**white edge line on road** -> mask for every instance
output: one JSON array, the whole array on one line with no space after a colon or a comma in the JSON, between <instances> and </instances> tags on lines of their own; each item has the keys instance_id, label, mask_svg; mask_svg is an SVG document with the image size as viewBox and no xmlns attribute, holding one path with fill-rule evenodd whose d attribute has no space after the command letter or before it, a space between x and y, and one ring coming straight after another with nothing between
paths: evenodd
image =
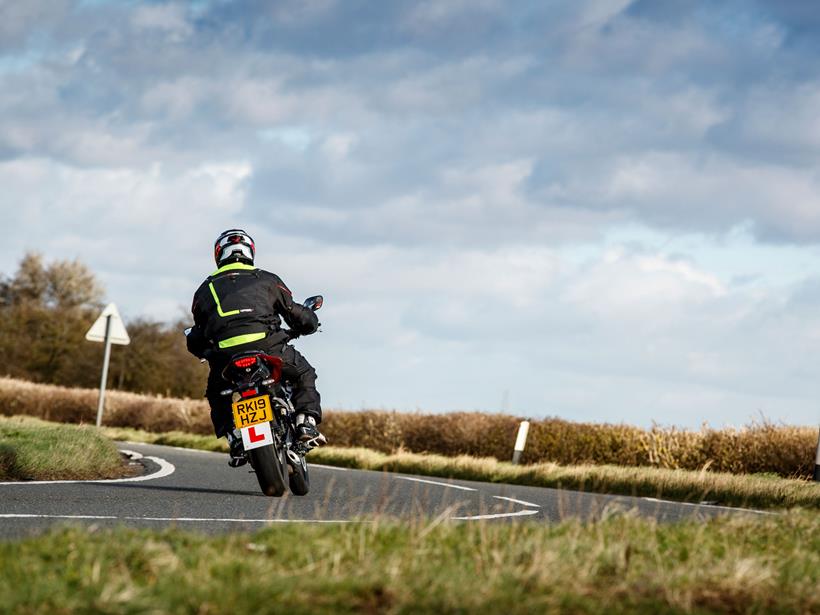
<instances>
[{"instance_id":1,"label":"white edge line on road","mask_svg":"<svg viewBox=\"0 0 820 615\"><path fill-rule=\"evenodd\" d=\"M535 510L525 510L509 513L489 514L470 516L465 516L451 517L452 520L459 520L463 521L476 520L482 520L497 519L511 517L526 516L538 514L539 511Z\"/></svg>"},{"instance_id":2,"label":"white edge line on road","mask_svg":"<svg viewBox=\"0 0 820 615\"><path fill-rule=\"evenodd\" d=\"M28 481L20 481L0 482L0 486L13 485L33 485L102 483L103 484L146 481L153 480L169 476L174 473L176 469L174 465L162 458L151 456L143 456L139 453L127 450L120 451L133 459L147 459L159 465L159 470L151 474L119 479L79 480Z\"/></svg>"},{"instance_id":3,"label":"white edge line on road","mask_svg":"<svg viewBox=\"0 0 820 615\"><path fill-rule=\"evenodd\" d=\"M228 454L225 452L213 451L209 451L198 449L189 448L176 446L168 446L170 448L177 451L194 453L201 454Z\"/></svg>"},{"instance_id":4,"label":"white edge line on road","mask_svg":"<svg viewBox=\"0 0 820 615\"><path fill-rule=\"evenodd\" d=\"M350 468L343 467L339 467L326 465L313 463L309 463L309 467L321 468L323 469L343 471L345 472L350 471Z\"/></svg>"},{"instance_id":5,"label":"white edge line on road","mask_svg":"<svg viewBox=\"0 0 820 615\"><path fill-rule=\"evenodd\" d=\"M108 520L117 519L117 516L97 515L60 515L34 514L13 513L9 514L0 514L0 518L9 519L20 518L18 519L41 518L57 518L74 519L97 520Z\"/></svg>"},{"instance_id":6,"label":"white edge line on road","mask_svg":"<svg viewBox=\"0 0 820 615\"><path fill-rule=\"evenodd\" d=\"M533 503L514 498L501 496L491 496L497 499L504 500L515 503L536 508L540 508L540 505Z\"/></svg>"},{"instance_id":7,"label":"white edge line on road","mask_svg":"<svg viewBox=\"0 0 820 615\"><path fill-rule=\"evenodd\" d=\"M778 515L779 513L771 511L766 511L754 509L707 504L676 501L666 500L650 497L642 497L643 500L651 502L667 504L680 505L708 509L719 509L737 512L747 512L764 515Z\"/></svg>"},{"instance_id":8,"label":"white edge line on road","mask_svg":"<svg viewBox=\"0 0 820 615\"><path fill-rule=\"evenodd\" d=\"M155 444L149 443L124 440L119 442L128 445L153 446L168 448L182 452L191 452L191 453L219 455L227 454L227 452L213 451L184 447L161 444Z\"/></svg>"},{"instance_id":9,"label":"white edge line on road","mask_svg":"<svg viewBox=\"0 0 820 615\"><path fill-rule=\"evenodd\" d=\"M477 491L476 489L454 484L435 481L417 478L401 476L396 476L397 479L429 484L445 487L466 491Z\"/></svg>"},{"instance_id":10,"label":"white edge line on road","mask_svg":"<svg viewBox=\"0 0 820 615\"><path fill-rule=\"evenodd\" d=\"M250 519L228 518L202 518L180 517L150 517L128 516L88 515L61 515L12 513L10 514L0 514L0 518L7 519L28 519L32 518L55 519L84 520L119 520L165 522L219 522L242 523L261 523L265 524L280 523L361 523L359 521L340 519L319 519L315 520L309 519Z\"/></svg>"}]
</instances>

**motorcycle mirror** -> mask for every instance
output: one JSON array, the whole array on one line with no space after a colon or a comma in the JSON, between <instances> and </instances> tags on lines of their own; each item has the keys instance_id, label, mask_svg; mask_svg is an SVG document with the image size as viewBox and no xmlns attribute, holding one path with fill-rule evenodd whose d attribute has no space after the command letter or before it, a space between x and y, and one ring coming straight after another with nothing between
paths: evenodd
<instances>
[{"instance_id":1,"label":"motorcycle mirror","mask_svg":"<svg viewBox=\"0 0 820 615\"><path fill-rule=\"evenodd\" d=\"M183 332L186 337L190 334L193 328L194 327L189 327L185 329L184 330Z\"/></svg>"},{"instance_id":2,"label":"motorcycle mirror","mask_svg":"<svg viewBox=\"0 0 820 615\"><path fill-rule=\"evenodd\" d=\"M322 307L323 303L323 295L316 295L308 298L304 301L303 306L313 311L317 311Z\"/></svg>"}]
</instances>

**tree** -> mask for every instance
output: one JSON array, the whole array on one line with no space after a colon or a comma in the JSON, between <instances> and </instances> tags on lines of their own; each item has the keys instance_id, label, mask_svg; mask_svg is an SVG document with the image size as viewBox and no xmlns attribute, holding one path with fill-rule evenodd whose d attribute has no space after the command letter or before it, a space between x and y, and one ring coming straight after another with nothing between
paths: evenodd
<instances>
[{"instance_id":1,"label":"tree","mask_svg":"<svg viewBox=\"0 0 820 615\"><path fill-rule=\"evenodd\" d=\"M152 392L177 397L203 397L207 370L196 361L187 351L183 330L187 325L181 321L170 325L142 319L138 319L127 324L132 343L114 358L111 365L112 383L116 388L138 392Z\"/></svg>"},{"instance_id":2,"label":"tree","mask_svg":"<svg viewBox=\"0 0 820 615\"><path fill-rule=\"evenodd\" d=\"M21 261L14 277L0 279L0 355L5 359L1 368L7 375L37 381L71 386L94 387L99 383L103 345L87 342L84 338L85 333L99 314L104 294L102 286L90 269L79 261L58 260L48 263L38 253L27 253ZM198 397L203 394L207 372L187 353L181 323L170 325L141 319L127 323L132 341L129 346L115 348L112 353L110 383L112 387L139 392L159 393L168 395Z\"/></svg>"},{"instance_id":3,"label":"tree","mask_svg":"<svg viewBox=\"0 0 820 615\"><path fill-rule=\"evenodd\" d=\"M79 261L55 261L47 265L42 256L36 253L27 253L21 261L15 275L0 285L2 318L0 322L0 350L5 358L4 368L9 375L62 384L87 385L92 382L83 367L89 367L94 353L83 345L82 340L89 320L98 309L103 295L102 287L90 270Z\"/></svg>"}]
</instances>

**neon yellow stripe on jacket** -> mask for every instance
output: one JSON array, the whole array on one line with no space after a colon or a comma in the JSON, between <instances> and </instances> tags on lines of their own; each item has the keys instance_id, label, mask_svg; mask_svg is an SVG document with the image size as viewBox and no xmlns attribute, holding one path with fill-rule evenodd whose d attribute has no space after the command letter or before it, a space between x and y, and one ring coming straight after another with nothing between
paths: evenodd
<instances>
[{"instance_id":1,"label":"neon yellow stripe on jacket","mask_svg":"<svg viewBox=\"0 0 820 615\"><path fill-rule=\"evenodd\" d=\"M239 262L235 262L223 266L218 269L211 274L211 276L217 275L226 271L237 270L255 270L256 267Z\"/></svg>"},{"instance_id":2,"label":"neon yellow stripe on jacket","mask_svg":"<svg viewBox=\"0 0 820 615\"><path fill-rule=\"evenodd\" d=\"M223 349L249 343L263 339L266 337L266 333L261 333L245 334L225 339L218 343L219 348Z\"/></svg>"},{"instance_id":3,"label":"neon yellow stripe on jacket","mask_svg":"<svg viewBox=\"0 0 820 615\"><path fill-rule=\"evenodd\" d=\"M209 288L214 299L216 304L218 315L222 317L232 316L240 313L240 310L238 309L227 312L223 312L220 302L212 282L209 284Z\"/></svg>"}]
</instances>

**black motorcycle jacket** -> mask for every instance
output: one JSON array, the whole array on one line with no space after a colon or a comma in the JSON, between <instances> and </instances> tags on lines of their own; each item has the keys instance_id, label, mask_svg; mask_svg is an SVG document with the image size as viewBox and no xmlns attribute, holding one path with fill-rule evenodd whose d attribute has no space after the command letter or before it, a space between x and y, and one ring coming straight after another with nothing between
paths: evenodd
<instances>
[{"instance_id":1,"label":"black motorcycle jacket","mask_svg":"<svg viewBox=\"0 0 820 615\"><path fill-rule=\"evenodd\" d=\"M281 329L282 319L296 334L305 335L315 332L319 325L318 318L313 311L293 301L291 292L277 275L240 262L233 262L220 267L201 284L194 296L192 310L195 325L187 338L188 351L200 358L209 350L231 352L236 347L257 342L267 347L288 341L288 335Z\"/></svg>"}]
</instances>

